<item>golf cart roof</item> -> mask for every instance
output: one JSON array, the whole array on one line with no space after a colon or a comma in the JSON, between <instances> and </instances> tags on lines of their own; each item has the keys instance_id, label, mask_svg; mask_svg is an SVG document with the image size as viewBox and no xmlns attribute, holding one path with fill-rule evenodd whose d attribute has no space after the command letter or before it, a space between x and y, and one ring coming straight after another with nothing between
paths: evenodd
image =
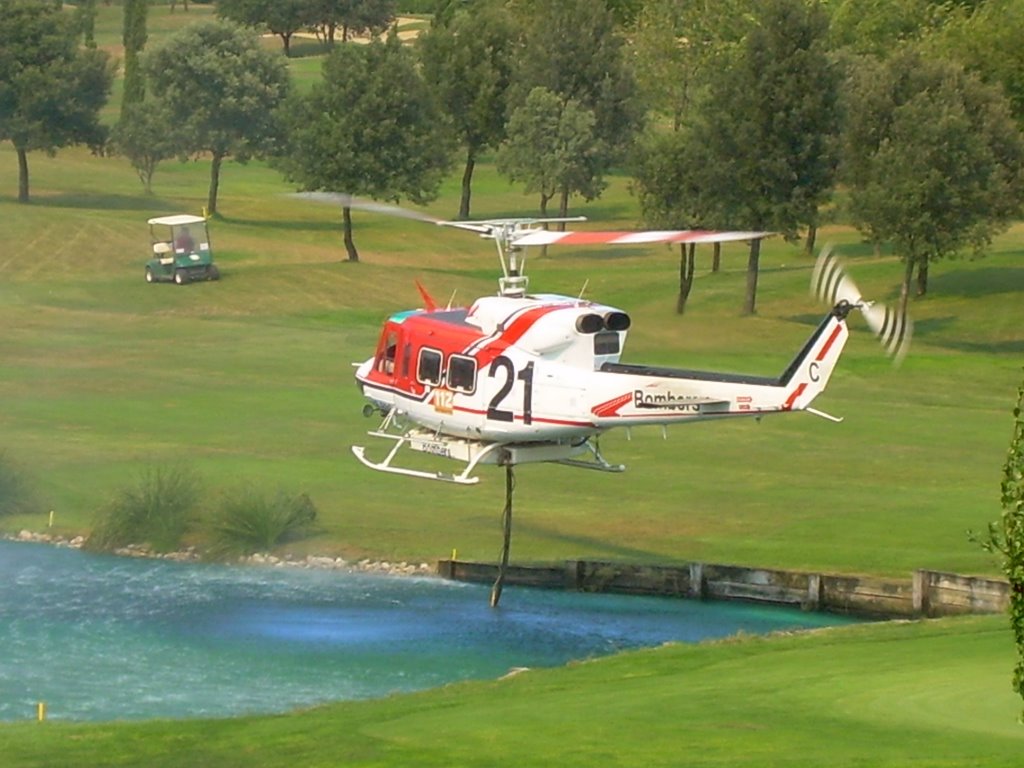
<instances>
[{"instance_id":1,"label":"golf cart roof","mask_svg":"<svg viewBox=\"0 0 1024 768\"><path fill-rule=\"evenodd\" d=\"M187 214L178 214L169 216L155 217L148 220L148 224L153 225L153 224L173 226L204 223L204 217Z\"/></svg>"}]
</instances>

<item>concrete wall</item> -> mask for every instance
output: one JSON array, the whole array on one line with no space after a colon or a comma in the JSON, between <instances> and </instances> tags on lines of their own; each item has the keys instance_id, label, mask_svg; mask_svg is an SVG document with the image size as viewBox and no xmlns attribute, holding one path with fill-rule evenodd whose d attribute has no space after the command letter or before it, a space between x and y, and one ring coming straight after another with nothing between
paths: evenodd
<instances>
[{"instance_id":1,"label":"concrete wall","mask_svg":"<svg viewBox=\"0 0 1024 768\"><path fill-rule=\"evenodd\" d=\"M594 561L567 561L560 565L528 566L509 566L504 584L583 591L685 597L700 599L742 600L801 606L805 609L883 617L941 616L969 613L989 613L1006 611L1010 590L1007 582L921 570L906 580L823 574L700 563L689 563L673 566L643 565ZM439 575L456 580L491 584L498 574L495 564L444 560L437 565Z\"/></svg>"}]
</instances>

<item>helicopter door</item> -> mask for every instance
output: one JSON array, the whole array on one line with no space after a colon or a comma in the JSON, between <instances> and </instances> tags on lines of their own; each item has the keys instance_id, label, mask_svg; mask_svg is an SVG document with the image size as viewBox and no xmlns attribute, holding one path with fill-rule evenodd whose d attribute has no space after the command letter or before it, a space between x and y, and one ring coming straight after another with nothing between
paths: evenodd
<instances>
[{"instance_id":1,"label":"helicopter door","mask_svg":"<svg viewBox=\"0 0 1024 768\"><path fill-rule=\"evenodd\" d=\"M393 383L396 377L396 361L399 345L400 335L397 329L386 327L379 343L374 366L376 372L383 375L388 381Z\"/></svg>"}]
</instances>

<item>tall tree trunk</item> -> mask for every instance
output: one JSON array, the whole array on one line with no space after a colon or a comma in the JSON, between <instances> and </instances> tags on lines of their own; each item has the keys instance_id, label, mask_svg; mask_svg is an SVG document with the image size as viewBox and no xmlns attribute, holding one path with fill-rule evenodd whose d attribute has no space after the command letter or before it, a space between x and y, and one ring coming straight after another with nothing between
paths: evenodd
<instances>
[{"instance_id":1,"label":"tall tree trunk","mask_svg":"<svg viewBox=\"0 0 1024 768\"><path fill-rule=\"evenodd\" d=\"M18 200L21 203L29 203L29 171L27 159L27 151L21 148L16 148L18 160L19 175Z\"/></svg>"},{"instance_id":2,"label":"tall tree trunk","mask_svg":"<svg viewBox=\"0 0 1024 768\"><path fill-rule=\"evenodd\" d=\"M684 314L687 301L692 288L695 268L695 243L680 243L680 265L679 288L676 310L677 314Z\"/></svg>"},{"instance_id":3,"label":"tall tree trunk","mask_svg":"<svg viewBox=\"0 0 1024 768\"><path fill-rule=\"evenodd\" d=\"M207 206L207 216L214 216L217 212L217 202L219 187L219 178L224 154L215 151L212 156L210 183Z\"/></svg>"},{"instance_id":4,"label":"tall tree trunk","mask_svg":"<svg viewBox=\"0 0 1024 768\"><path fill-rule=\"evenodd\" d=\"M569 194L569 187L565 186L560 190L559 217L567 217L570 192ZM560 231L565 231L565 224L563 221L560 225Z\"/></svg>"},{"instance_id":5,"label":"tall tree trunk","mask_svg":"<svg viewBox=\"0 0 1024 768\"><path fill-rule=\"evenodd\" d=\"M472 178L475 167L475 159L476 151L474 147L467 147L466 160L461 185L461 194L458 218L462 220L468 219L470 214L471 188Z\"/></svg>"},{"instance_id":6,"label":"tall tree trunk","mask_svg":"<svg viewBox=\"0 0 1024 768\"><path fill-rule=\"evenodd\" d=\"M808 254L813 254L816 245L817 225L812 223L808 228L805 244L805 252Z\"/></svg>"},{"instance_id":7,"label":"tall tree trunk","mask_svg":"<svg viewBox=\"0 0 1024 768\"><path fill-rule=\"evenodd\" d=\"M712 266L711 270L714 274L720 271L721 255L721 243L717 242L713 243L712 262Z\"/></svg>"},{"instance_id":8,"label":"tall tree trunk","mask_svg":"<svg viewBox=\"0 0 1024 768\"><path fill-rule=\"evenodd\" d=\"M757 238L751 241L748 262L748 266L746 280L746 292L743 311L743 315L753 315L756 311L756 296L759 268L759 262L761 239Z\"/></svg>"},{"instance_id":9,"label":"tall tree trunk","mask_svg":"<svg viewBox=\"0 0 1024 768\"><path fill-rule=\"evenodd\" d=\"M343 237L348 259L351 262L359 262L359 257L352 235L352 229L351 208L347 206L343 206Z\"/></svg>"},{"instance_id":10,"label":"tall tree trunk","mask_svg":"<svg viewBox=\"0 0 1024 768\"><path fill-rule=\"evenodd\" d=\"M909 254L905 258L905 268L903 280L901 285L900 302L900 313L903 318L907 316L910 291L916 261L913 255Z\"/></svg>"},{"instance_id":11,"label":"tall tree trunk","mask_svg":"<svg viewBox=\"0 0 1024 768\"><path fill-rule=\"evenodd\" d=\"M926 256L918 261L917 274L917 296L926 296L928 284L929 262Z\"/></svg>"},{"instance_id":12,"label":"tall tree trunk","mask_svg":"<svg viewBox=\"0 0 1024 768\"><path fill-rule=\"evenodd\" d=\"M290 33L283 33L279 36L282 38L283 44L284 54L286 58L291 57L291 52L290 45L292 34Z\"/></svg>"}]
</instances>

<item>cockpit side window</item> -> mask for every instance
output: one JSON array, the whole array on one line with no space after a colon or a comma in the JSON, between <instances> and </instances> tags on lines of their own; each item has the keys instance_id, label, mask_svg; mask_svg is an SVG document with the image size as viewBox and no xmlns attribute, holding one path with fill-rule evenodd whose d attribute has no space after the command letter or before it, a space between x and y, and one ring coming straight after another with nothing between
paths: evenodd
<instances>
[{"instance_id":1,"label":"cockpit side window","mask_svg":"<svg viewBox=\"0 0 1024 768\"><path fill-rule=\"evenodd\" d=\"M417 378L421 383L437 386L441 384L441 379L443 355L440 351L428 348L422 348L419 353L417 369Z\"/></svg>"}]
</instances>

